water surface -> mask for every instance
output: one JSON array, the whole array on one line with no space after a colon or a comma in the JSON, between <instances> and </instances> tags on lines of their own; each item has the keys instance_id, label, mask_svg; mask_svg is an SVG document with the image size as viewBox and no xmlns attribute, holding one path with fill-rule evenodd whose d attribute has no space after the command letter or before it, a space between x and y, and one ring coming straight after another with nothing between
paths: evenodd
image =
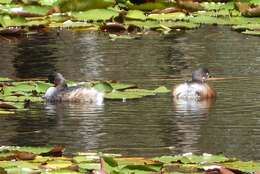
<instances>
[{"instance_id":1,"label":"water surface","mask_svg":"<svg viewBox=\"0 0 260 174\"><path fill-rule=\"evenodd\" d=\"M223 153L229 156L245 159L260 160L260 87L260 38L236 33L225 27L209 26L200 29L166 35L154 34L144 35L141 39L111 41L106 34L94 32L77 32L63 31L58 35L54 32L35 35L19 38L11 42L1 41L0 56L0 76L16 77L21 78L43 77L55 70L61 72L68 79L79 80L116 80L129 83L135 83L142 88L155 88L163 84L171 89L173 85L188 79L193 69L199 65L206 65L215 77L227 78L222 80L211 81L218 94L217 101L210 103L177 103L173 101L170 94L166 94L129 101L107 101L101 106L92 106L85 104L76 104L68 103L52 105L48 104L34 104L30 111L20 112L13 116L0 116L0 145L37 145L60 144L64 145L68 152L99 150L133 156L154 156L189 152L200 153Z\"/></svg>"}]
</instances>

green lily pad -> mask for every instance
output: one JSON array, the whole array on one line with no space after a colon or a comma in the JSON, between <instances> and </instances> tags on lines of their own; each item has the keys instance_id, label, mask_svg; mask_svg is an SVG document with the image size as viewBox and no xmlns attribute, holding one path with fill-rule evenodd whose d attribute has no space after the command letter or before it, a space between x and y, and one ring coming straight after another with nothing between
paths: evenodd
<instances>
[{"instance_id":1,"label":"green lily pad","mask_svg":"<svg viewBox=\"0 0 260 174\"><path fill-rule=\"evenodd\" d=\"M110 85L111 85L113 89L118 90L123 90L131 88L137 88L137 85L133 84L121 83L114 82L116 83L110 83Z\"/></svg>"},{"instance_id":2,"label":"green lily pad","mask_svg":"<svg viewBox=\"0 0 260 174\"><path fill-rule=\"evenodd\" d=\"M133 19L138 20L146 20L146 17L143 11L137 10L129 10L126 16L127 19L130 19L135 20Z\"/></svg>"},{"instance_id":3,"label":"green lily pad","mask_svg":"<svg viewBox=\"0 0 260 174\"><path fill-rule=\"evenodd\" d=\"M251 30L247 30L241 33L251 35L260 36L260 32L258 29L257 31Z\"/></svg>"},{"instance_id":4,"label":"green lily pad","mask_svg":"<svg viewBox=\"0 0 260 174\"><path fill-rule=\"evenodd\" d=\"M152 20L144 21L132 20L129 20L125 21L125 24L130 25L132 25L147 29L156 29L161 27L160 22L158 21L150 21Z\"/></svg>"},{"instance_id":5,"label":"green lily pad","mask_svg":"<svg viewBox=\"0 0 260 174\"><path fill-rule=\"evenodd\" d=\"M94 84L94 86L93 87L99 91L102 92L108 93L112 91L113 89L113 88L109 83L105 82L101 82Z\"/></svg>"},{"instance_id":6,"label":"green lily pad","mask_svg":"<svg viewBox=\"0 0 260 174\"><path fill-rule=\"evenodd\" d=\"M58 0L39 0L39 4L41 4L43 6L52 6L58 3L60 1Z\"/></svg>"},{"instance_id":7,"label":"green lily pad","mask_svg":"<svg viewBox=\"0 0 260 174\"><path fill-rule=\"evenodd\" d=\"M0 0L0 4L10 4L12 1L13 0Z\"/></svg>"},{"instance_id":8,"label":"green lily pad","mask_svg":"<svg viewBox=\"0 0 260 174\"><path fill-rule=\"evenodd\" d=\"M45 172L40 173L42 174L83 174L80 172L74 171L66 169L61 169L59 170L53 170Z\"/></svg>"},{"instance_id":9,"label":"green lily pad","mask_svg":"<svg viewBox=\"0 0 260 174\"><path fill-rule=\"evenodd\" d=\"M24 16L45 16L48 12L49 11L49 7L43 6L35 6L31 5L29 6L21 6L23 7L19 6L13 7L9 9L9 13L13 15Z\"/></svg>"},{"instance_id":10,"label":"green lily pad","mask_svg":"<svg viewBox=\"0 0 260 174\"><path fill-rule=\"evenodd\" d=\"M260 23L258 24L250 24L238 25L232 26L232 30L233 29L237 31L253 30L260 30Z\"/></svg>"},{"instance_id":11,"label":"green lily pad","mask_svg":"<svg viewBox=\"0 0 260 174\"><path fill-rule=\"evenodd\" d=\"M165 22L161 22L160 24L167 27L171 29L194 29L199 27L201 25L190 22L180 21L163 21Z\"/></svg>"},{"instance_id":12,"label":"green lily pad","mask_svg":"<svg viewBox=\"0 0 260 174\"><path fill-rule=\"evenodd\" d=\"M189 154L185 155L169 156L164 156L155 158L153 159L164 163L182 162L180 163L187 164L203 164L207 163L210 164L217 163L221 163L230 161L230 159L222 155L215 155L207 154L200 156L198 155Z\"/></svg>"},{"instance_id":13,"label":"green lily pad","mask_svg":"<svg viewBox=\"0 0 260 174\"><path fill-rule=\"evenodd\" d=\"M5 95L12 94L12 92L22 91L23 92L31 92L36 89L36 87L34 83L30 82L15 82L11 84L14 86L6 86L3 88L4 92Z\"/></svg>"},{"instance_id":14,"label":"green lily pad","mask_svg":"<svg viewBox=\"0 0 260 174\"><path fill-rule=\"evenodd\" d=\"M69 20L66 21L61 23L52 23L48 26L51 27L53 27L58 28L56 27L69 28L84 28L85 30L88 29L94 30L98 30L99 27L96 25L92 23L83 22L77 21L76 22Z\"/></svg>"},{"instance_id":15,"label":"green lily pad","mask_svg":"<svg viewBox=\"0 0 260 174\"><path fill-rule=\"evenodd\" d=\"M128 40L140 38L140 37L137 36L125 35L109 34L109 37L111 40L124 39Z\"/></svg>"},{"instance_id":16,"label":"green lily pad","mask_svg":"<svg viewBox=\"0 0 260 174\"><path fill-rule=\"evenodd\" d=\"M43 165L47 168L56 169L58 169L66 168L72 165L73 163L71 161L59 160L55 160L51 161L48 161L47 164Z\"/></svg>"},{"instance_id":17,"label":"green lily pad","mask_svg":"<svg viewBox=\"0 0 260 174\"><path fill-rule=\"evenodd\" d=\"M15 114L15 111L12 111L0 110L0 115L10 115Z\"/></svg>"},{"instance_id":18,"label":"green lily pad","mask_svg":"<svg viewBox=\"0 0 260 174\"><path fill-rule=\"evenodd\" d=\"M3 146L1 147L0 148L0 152L3 151L8 151L12 152L13 151L26 152L30 152L36 154L46 153L52 150L52 147L27 147L11 146Z\"/></svg>"},{"instance_id":19,"label":"green lily pad","mask_svg":"<svg viewBox=\"0 0 260 174\"><path fill-rule=\"evenodd\" d=\"M59 4L60 9L62 12L73 11L81 11L93 9L100 9L104 8L104 9L110 6L112 6L116 3L115 0L81 0L60 0L58 6Z\"/></svg>"},{"instance_id":20,"label":"green lily pad","mask_svg":"<svg viewBox=\"0 0 260 174\"><path fill-rule=\"evenodd\" d=\"M173 20L171 21L181 20L185 18L186 17L185 13L179 12L175 12L175 13L159 14L152 14L148 15L147 19L158 20L162 21L167 20Z\"/></svg>"},{"instance_id":21,"label":"green lily pad","mask_svg":"<svg viewBox=\"0 0 260 174\"><path fill-rule=\"evenodd\" d=\"M148 11L156 9L160 9L172 6L173 5L175 4L170 5L172 4L168 3L160 2L147 3L139 4L140 5L133 4L128 1L125 3L128 8L128 9L135 10L141 10Z\"/></svg>"},{"instance_id":22,"label":"green lily pad","mask_svg":"<svg viewBox=\"0 0 260 174\"><path fill-rule=\"evenodd\" d=\"M5 77L0 77L0 82L12 81L12 79Z\"/></svg>"},{"instance_id":23,"label":"green lily pad","mask_svg":"<svg viewBox=\"0 0 260 174\"><path fill-rule=\"evenodd\" d=\"M172 91L168 89L164 86L161 86L153 90L153 92L158 93L167 93Z\"/></svg>"},{"instance_id":24,"label":"green lily pad","mask_svg":"<svg viewBox=\"0 0 260 174\"><path fill-rule=\"evenodd\" d=\"M90 170L100 170L100 163L96 163L82 162L83 163L79 163L78 166L81 168L79 169Z\"/></svg>"},{"instance_id":25,"label":"green lily pad","mask_svg":"<svg viewBox=\"0 0 260 174\"><path fill-rule=\"evenodd\" d=\"M224 163L223 166L230 168L239 170L245 172L255 172L260 170L260 162L249 161L245 162L241 161L234 161L236 162Z\"/></svg>"},{"instance_id":26,"label":"green lily pad","mask_svg":"<svg viewBox=\"0 0 260 174\"><path fill-rule=\"evenodd\" d=\"M92 9L94 10L90 10L82 12L74 12L72 13L72 17L77 20L81 20L85 21L89 20L94 21L105 21L117 16L118 16L119 13L113 10L105 9Z\"/></svg>"},{"instance_id":27,"label":"green lily pad","mask_svg":"<svg viewBox=\"0 0 260 174\"><path fill-rule=\"evenodd\" d=\"M99 161L100 157L97 155L79 155L74 157L73 156L73 161L77 163L88 162L88 163L92 162L96 162Z\"/></svg>"},{"instance_id":28,"label":"green lily pad","mask_svg":"<svg viewBox=\"0 0 260 174\"><path fill-rule=\"evenodd\" d=\"M222 10L220 9L228 10L232 10L236 7L234 7L234 3L232 2L224 3L208 2L204 2L200 3L202 7L206 10Z\"/></svg>"},{"instance_id":29,"label":"green lily pad","mask_svg":"<svg viewBox=\"0 0 260 174\"><path fill-rule=\"evenodd\" d=\"M36 86L35 91L36 89L37 93L45 93L46 92L48 88L52 86L52 84L40 81L36 81L38 82L35 82Z\"/></svg>"},{"instance_id":30,"label":"green lily pad","mask_svg":"<svg viewBox=\"0 0 260 174\"><path fill-rule=\"evenodd\" d=\"M8 27L19 26L23 26L26 22L25 18L23 17L12 17L8 15L0 15L0 24L4 27Z\"/></svg>"}]
</instances>

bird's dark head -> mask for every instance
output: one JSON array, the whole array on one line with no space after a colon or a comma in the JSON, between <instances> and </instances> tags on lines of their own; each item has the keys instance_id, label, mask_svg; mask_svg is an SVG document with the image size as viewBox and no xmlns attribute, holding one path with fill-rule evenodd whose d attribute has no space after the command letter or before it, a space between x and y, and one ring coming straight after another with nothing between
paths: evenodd
<instances>
[{"instance_id":1,"label":"bird's dark head","mask_svg":"<svg viewBox=\"0 0 260 174\"><path fill-rule=\"evenodd\" d=\"M209 72L209 70L207 68L203 67L199 67L199 68L195 70L192 74L192 81L204 82L210 77Z\"/></svg>"},{"instance_id":2,"label":"bird's dark head","mask_svg":"<svg viewBox=\"0 0 260 174\"><path fill-rule=\"evenodd\" d=\"M65 83L66 85L65 80L65 79L61 73L53 72L55 73L50 74L48 77L49 82L54 84L55 88L57 86L63 86Z\"/></svg>"}]
</instances>

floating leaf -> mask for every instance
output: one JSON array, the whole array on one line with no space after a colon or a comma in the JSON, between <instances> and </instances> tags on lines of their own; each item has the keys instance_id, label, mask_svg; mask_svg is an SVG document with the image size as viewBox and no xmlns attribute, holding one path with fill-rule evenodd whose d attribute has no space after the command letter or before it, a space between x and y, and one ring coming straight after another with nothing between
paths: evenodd
<instances>
[{"instance_id":1,"label":"floating leaf","mask_svg":"<svg viewBox=\"0 0 260 174\"><path fill-rule=\"evenodd\" d=\"M162 22L161 25L168 27L172 29L194 29L199 27L201 25L190 22L180 21L165 21L167 22Z\"/></svg>"},{"instance_id":2,"label":"floating leaf","mask_svg":"<svg viewBox=\"0 0 260 174\"><path fill-rule=\"evenodd\" d=\"M126 5L127 7L132 10L141 10L148 11L156 9L160 9L168 7L175 5L174 4L159 2L152 3L148 3L138 4L140 5L133 4L128 1L127 0Z\"/></svg>"},{"instance_id":3,"label":"floating leaf","mask_svg":"<svg viewBox=\"0 0 260 174\"><path fill-rule=\"evenodd\" d=\"M143 11L137 10L129 10L126 16L126 18L130 19L134 20L132 19L139 20L146 20L146 17Z\"/></svg>"},{"instance_id":4,"label":"floating leaf","mask_svg":"<svg viewBox=\"0 0 260 174\"><path fill-rule=\"evenodd\" d=\"M0 152L3 151L13 151L26 152L30 152L36 154L46 153L52 150L52 147L27 147L11 146L3 146L1 147L0 148Z\"/></svg>"},{"instance_id":5,"label":"floating leaf","mask_svg":"<svg viewBox=\"0 0 260 174\"><path fill-rule=\"evenodd\" d=\"M152 92L148 90L148 91L140 89L139 90L133 91L123 91L125 92L116 91L106 94L105 93L105 98L108 99L136 99L141 98L145 96L149 96L154 95L156 94Z\"/></svg>"},{"instance_id":6,"label":"floating leaf","mask_svg":"<svg viewBox=\"0 0 260 174\"><path fill-rule=\"evenodd\" d=\"M14 111L10 111L0 110L0 115L4 115L15 114L15 112Z\"/></svg>"},{"instance_id":7,"label":"floating leaf","mask_svg":"<svg viewBox=\"0 0 260 174\"><path fill-rule=\"evenodd\" d=\"M131 20L130 21L126 21L124 22L128 25L132 25L147 29L154 29L162 27L160 26L160 22L158 21L149 21L151 20L147 21L143 21Z\"/></svg>"},{"instance_id":8,"label":"floating leaf","mask_svg":"<svg viewBox=\"0 0 260 174\"><path fill-rule=\"evenodd\" d=\"M42 81L38 81L34 83L36 84L36 86L35 91L36 89L37 93L45 93L46 92L48 88L52 86L52 84L43 82Z\"/></svg>"},{"instance_id":9,"label":"floating leaf","mask_svg":"<svg viewBox=\"0 0 260 174\"><path fill-rule=\"evenodd\" d=\"M82 11L92 9L97 9L106 8L115 4L115 0L81 0L60 0L59 3L60 10L63 12L70 11Z\"/></svg>"},{"instance_id":10,"label":"floating leaf","mask_svg":"<svg viewBox=\"0 0 260 174\"><path fill-rule=\"evenodd\" d=\"M71 161L59 160L55 160L53 161L48 161L47 164L42 165L42 167L46 168L47 169L57 169L66 168L72 165L72 162Z\"/></svg>"},{"instance_id":11,"label":"floating leaf","mask_svg":"<svg viewBox=\"0 0 260 174\"><path fill-rule=\"evenodd\" d=\"M23 26L26 22L25 18L21 17L12 17L8 15L3 15L5 16L0 15L0 24L4 27L10 27L19 26Z\"/></svg>"},{"instance_id":12,"label":"floating leaf","mask_svg":"<svg viewBox=\"0 0 260 174\"><path fill-rule=\"evenodd\" d=\"M12 1L13 0L0 0L0 4L10 4Z\"/></svg>"},{"instance_id":13,"label":"floating leaf","mask_svg":"<svg viewBox=\"0 0 260 174\"><path fill-rule=\"evenodd\" d=\"M124 39L128 40L140 38L141 37L128 35L123 35L109 34L110 39L113 40L120 39Z\"/></svg>"},{"instance_id":14,"label":"floating leaf","mask_svg":"<svg viewBox=\"0 0 260 174\"><path fill-rule=\"evenodd\" d=\"M0 82L3 82L12 81L12 79L5 77L0 77Z\"/></svg>"},{"instance_id":15,"label":"floating leaf","mask_svg":"<svg viewBox=\"0 0 260 174\"><path fill-rule=\"evenodd\" d=\"M116 82L111 82L110 85L111 85L113 89L118 90L123 90L131 88L137 88L137 85L133 84L122 83Z\"/></svg>"},{"instance_id":16,"label":"floating leaf","mask_svg":"<svg viewBox=\"0 0 260 174\"><path fill-rule=\"evenodd\" d=\"M29 6L16 6L9 9L9 13L12 15L23 16L27 17L26 16L32 17L33 16L43 16L47 15L48 11L49 11L49 7L43 6L35 6L31 5Z\"/></svg>"},{"instance_id":17,"label":"floating leaf","mask_svg":"<svg viewBox=\"0 0 260 174\"><path fill-rule=\"evenodd\" d=\"M83 163L79 163L78 165L81 169L88 170L99 170L100 168L100 163L96 163L82 162Z\"/></svg>"},{"instance_id":18,"label":"floating leaf","mask_svg":"<svg viewBox=\"0 0 260 174\"><path fill-rule=\"evenodd\" d=\"M224 163L223 166L230 168L239 170L245 172L255 172L260 170L260 163L258 162L249 161L245 162L241 161L234 161L236 162Z\"/></svg>"},{"instance_id":19,"label":"floating leaf","mask_svg":"<svg viewBox=\"0 0 260 174\"><path fill-rule=\"evenodd\" d=\"M112 91L113 89L113 88L109 83L105 82L101 82L94 84L94 86L93 87L99 91L102 92L108 93Z\"/></svg>"},{"instance_id":20,"label":"floating leaf","mask_svg":"<svg viewBox=\"0 0 260 174\"><path fill-rule=\"evenodd\" d=\"M153 91L153 92L158 93L167 93L171 91L172 90L167 89L165 86L161 86L159 87L154 90Z\"/></svg>"},{"instance_id":21,"label":"floating leaf","mask_svg":"<svg viewBox=\"0 0 260 174\"><path fill-rule=\"evenodd\" d=\"M217 155L205 154L201 156L197 155L189 154L183 154L185 155L169 156L165 156L154 158L154 160L157 160L164 163L180 162L184 164L197 164L204 163L202 164L209 163L220 163L230 161L230 159L222 155Z\"/></svg>"},{"instance_id":22,"label":"floating leaf","mask_svg":"<svg viewBox=\"0 0 260 174\"><path fill-rule=\"evenodd\" d=\"M252 30L260 30L260 23L258 24L250 24L238 25L232 26L232 29L239 31Z\"/></svg>"},{"instance_id":23,"label":"floating leaf","mask_svg":"<svg viewBox=\"0 0 260 174\"><path fill-rule=\"evenodd\" d=\"M119 13L113 10L105 9L92 9L94 10L90 10L82 12L76 12L72 13L72 17L76 19L77 20L81 20L88 21L86 20L97 21L105 21L117 16L118 16Z\"/></svg>"},{"instance_id":24,"label":"floating leaf","mask_svg":"<svg viewBox=\"0 0 260 174\"><path fill-rule=\"evenodd\" d=\"M158 20L173 20L173 21L177 20L181 20L185 18L186 16L184 13L180 12L175 12L175 13L159 14L152 14L148 15L147 19Z\"/></svg>"},{"instance_id":25,"label":"floating leaf","mask_svg":"<svg viewBox=\"0 0 260 174\"><path fill-rule=\"evenodd\" d=\"M251 35L260 36L260 32L258 29L257 31L251 30L247 30L241 33Z\"/></svg>"},{"instance_id":26,"label":"floating leaf","mask_svg":"<svg viewBox=\"0 0 260 174\"><path fill-rule=\"evenodd\" d=\"M58 0L39 0L39 3L43 6L52 6L56 4L56 3L60 1Z\"/></svg>"}]
</instances>

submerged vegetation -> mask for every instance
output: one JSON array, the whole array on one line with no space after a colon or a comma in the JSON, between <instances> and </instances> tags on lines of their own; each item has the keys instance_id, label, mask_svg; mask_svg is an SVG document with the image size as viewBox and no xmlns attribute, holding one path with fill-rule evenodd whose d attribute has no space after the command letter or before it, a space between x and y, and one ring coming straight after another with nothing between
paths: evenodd
<instances>
[{"instance_id":1,"label":"submerged vegetation","mask_svg":"<svg viewBox=\"0 0 260 174\"><path fill-rule=\"evenodd\" d=\"M219 165L227 168L234 173L244 174L254 172L260 170L260 163L252 161L243 161L233 158L228 158L222 155L213 155L209 154L195 155L190 153L186 154L171 156L164 156L152 158L130 157L123 157L118 154L109 154L92 152L84 153L79 153L68 156L63 156L64 149L58 145L51 147L28 147L6 146L0 147L0 174L16 174L20 173L27 174L43 174L47 173L52 174L64 174L103 173L133 173L143 174L148 173L174 173L178 174L187 173L194 173L201 174L208 170L209 167ZM216 169L215 173L217 173Z\"/></svg>"},{"instance_id":2,"label":"submerged vegetation","mask_svg":"<svg viewBox=\"0 0 260 174\"><path fill-rule=\"evenodd\" d=\"M87 30L98 30L112 32L128 35L130 33L139 34L148 31L157 31L165 33L182 29L192 29L197 28L204 24L217 25L231 25L234 30L247 34L259 35L260 27L260 0L227 1L219 0L207 2L203 1L196 2L191 0L148 0L144 1L124 0L34 0L0 0L0 32L2 35L9 34L16 34L27 33L30 31L49 30L52 28L65 28ZM121 38L137 38L135 37L118 37ZM112 35L115 40L117 35Z\"/></svg>"},{"instance_id":3,"label":"submerged vegetation","mask_svg":"<svg viewBox=\"0 0 260 174\"><path fill-rule=\"evenodd\" d=\"M14 111L21 110L19 111L29 108L32 103L37 102L44 102L43 96L46 91L52 84L46 81L42 80L37 80L31 81L33 80L23 81L17 81L7 78L0 78L0 114L12 114L16 112ZM141 98L145 96L152 96L161 93L166 93L170 91L166 87L162 86L152 90L138 88L135 84L131 84L121 83L114 81L110 81L102 82L100 81L82 82L79 85L78 83L69 81L68 84L71 86L80 85L88 88L92 87L104 93L105 93L105 99L110 100L121 100L136 99Z\"/></svg>"}]
</instances>

